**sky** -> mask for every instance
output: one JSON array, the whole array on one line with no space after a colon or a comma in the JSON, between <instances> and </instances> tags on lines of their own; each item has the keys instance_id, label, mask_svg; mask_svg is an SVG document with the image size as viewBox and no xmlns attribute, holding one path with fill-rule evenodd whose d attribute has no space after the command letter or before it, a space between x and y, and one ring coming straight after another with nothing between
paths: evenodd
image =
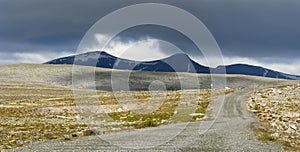
<instances>
[{"instance_id":1,"label":"sky","mask_svg":"<svg viewBox=\"0 0 300 152\"><path fill-rule=\"evenodd\" d=\"M99 20L106 15L114 11L123 7L140 3L162 3L172 5L185 10L195 16L205 24L216 40L222 52L223 56L224 64L244 63L261 66L275 70L287 73L300 75L300 29L299 31L300 23L299 17L300 11L300 0L259 0L188 0L182 1L166 0L162 1L154 0L50 0L0 0L0 65L22 63L42 63L52 59L69 55L75 54L78 46L85 33ZM193 59L202 64L206 64L204 59L199 50L187 36L171 28L155 25L139 25L141 26L132 27L118 34L106 48L107 52L114 55L129 59L140 60L151 60L166 57L175 53L182 52L187 54ZM109 31L95 34L95 38L100 44L109 37ZM92 45L86 51L94 51L100 48ZM115 24L120 24L125 21L119 20ZM130 50L123 54L124 49ZM211 58L210 60L218 60Z\"/></svg>"}]
</instances>

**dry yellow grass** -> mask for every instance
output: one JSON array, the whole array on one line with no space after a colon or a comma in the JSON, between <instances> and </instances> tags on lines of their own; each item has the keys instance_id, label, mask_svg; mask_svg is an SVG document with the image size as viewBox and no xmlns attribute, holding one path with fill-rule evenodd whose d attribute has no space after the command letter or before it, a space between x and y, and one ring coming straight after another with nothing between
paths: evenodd
<instances>
[{"instance_id":1,"label":"dry yellow grass","mask_svg":"<svg viewBox=\"0 0 300 152\"><path fill-rule=\"evenodd\" d=\"M72 90L67 88L38 85L18 85L13 84L9 85L0 85L0 142L0 149L8 149L26 145L33 142L52 139L61 138L72 133L81 131L87 129L90 125L85 124L77 119L80 114L76 109L76 102ZM113 92L103 91L97 91L96 97L99 98L97 107L102 105L112 120L119 123L123 128L135 128L152 127L167 123L172 123L172 118L176 109L187 106L180 104L180 101L187 100L192 104L191 106L194 112L197 108L206 109L207 105L204 105L205 107L198 103L205 101L207 104L212 92L217 92L219 91L203 90L185 90L186 95L183 99L182 91L169 91L165 92L161 91L155 91L151 93L146 91L114 92L121 97L124 95L124 101L121 102L126 104L126 102L135 104L140 103L146 103L150 101L162 98L166 95L162 103L153 112L144 114L132 111L126 110L115 97ZM134 101L129 101L125 96L132 95ZM191 117L185 117L189 119L180 119L180 121L188 121L192 120ZM87 96L81 98L83 99L90 98ZM214 95L222 93L222 91L220 91ZM119 107L124 110L118 111ZM197 96L202 98L193 98Z\"/></svg>"},{"instance_id":2,"label":"dry yellow grass","mask_svg":"<svg viewBox=\"0 0 300 152\"><path fill-rule=\"evenodd\" d=\"M63 138L67 135L87 129L89 127L97 127L86 121L80 121L86 117L86 113L79 113L78 108L83 103L93 107L100 107L103 111L90 111L93 115L95 121L106 122L104 130L108 132L112 131L116 128L121 129L131 129L147 127L153 127L168 123L173 123L185 121L193 121L204 116L211 97L230 92L234 90L205 90L151 91L119 91L115 92L107 91L97 91L91 96L88 89L75 89L82 95L75 98L71 87L72 77L72 66L68 65L46 65L22 64L16 65L0 66L0 149L9 149L39 141L59 138ZM111 70L98 68L96 71L104 75ZM190 115L190 113L204 113L196 117ZM102 113L106 113L108 117L97 117ZM92 67L82 67L78 70L92 69ZM189 76L190 74L184 74Z\"/></svg>"}]
</instances>

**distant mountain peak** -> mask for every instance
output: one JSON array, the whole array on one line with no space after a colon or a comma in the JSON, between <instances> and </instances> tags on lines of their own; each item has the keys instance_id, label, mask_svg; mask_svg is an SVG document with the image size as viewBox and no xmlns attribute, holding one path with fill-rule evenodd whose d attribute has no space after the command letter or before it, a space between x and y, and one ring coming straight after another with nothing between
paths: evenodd
<instances>
[{"instance_id":1,"label":"distant mountain peak","mask_svg":"<svg viewBox=\"0 0 300 152\"><path fill-rule=\"evenodd\" d=\"M145 61L145 62L129 60L116 57L104 51L94 51L92 52L88 52L81 54L66 57L55 59L45 63L46 64L74 64L89 66L93 66L105 68L125 69L134 70L146 71L161 72L180 72L203 73L211 73L210 69L211 70L217 73L222 71L221 69L225 67L227 74L239 74L246 75L259 76L273 78L289 79L296 80L300 80L300 76L292 75L279 72L262 67L245 64L239 64L225 65L219 66L215 68L210 68L199 64L191 59L187 54L181 53L177 53L163 59L152 61ZM74 62L75 58L76 59L75 63Z\"/></svg>"},{"instance_id":2,"label":"distant mountain peak","mask_svg":"<svg viewBox=\"0 0 300 152\"><path fill-rule=\"evenodd\" d=\"M93 51L89 52L85 52L80 54L78 54L78 56L83 55L106 55L111 56L111 55L104 51Z\"/></svg>"}]
</instances>

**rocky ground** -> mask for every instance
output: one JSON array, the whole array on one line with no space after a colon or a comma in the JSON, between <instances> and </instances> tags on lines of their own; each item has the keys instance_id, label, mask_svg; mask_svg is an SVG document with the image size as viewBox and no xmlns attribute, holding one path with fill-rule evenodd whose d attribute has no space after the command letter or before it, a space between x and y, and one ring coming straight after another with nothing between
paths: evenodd
<instances>
[{"instance_id":1,"label":"rocky ground","mask_svg":"<svg viewBox=\"0 0 300 152\"><path fill-rule=\"evenodd\" d=\"M104 91L94 90L90 90L84 87L72 88L72 66L64 65L9 65L0 67L0 149L10 149L27 145L33 142L46 141L54 139L62 139L68 141L74 141L73 137L89 136L96 133L108 135L110 138L110 132L118 132L124 130L129 130L124 133L134 132L138 129L148 127L155 130L156 126L173 126L167 124L179 124L183 122L197 121L198 122L208 122L211 120L207 116L206 109L216 110L219 104L215 104L209 108L211 97L215 97L219 95L234 92L239 89L215 90L205 89L211 86L210 75L182 74L183 80L190 80L189 77L198 77L203 89L199 90L194 90L189 86L194 86L194 82L188 82L188 87L184 90L175 91L179 85L173 81L178 79L174 74L141 72L135 72L132 81L133 91L118 91L113 93L109 90L111 81L108 69L96 69L96 74L97 80ZM218 130L222 135L221 137L211 134L209 138L213 140L207 147L216 147L209 150L218 150L225 147L219 147L214 143L221 142L220 145L226 145L225 141L232 140L236 143L240 142L239 138L232 137L227 140L228 132L223 127L230 124L234 125L227 128L233 131L237 130L235 123L241 124L242 133L249 129L248 124L253 121L246 113L243 104L245 97L240 97L241 93L235 93L229 97L225 109L224 118L220 119L220 126L217 125ZM268 84L272 85L282 80L234 75L226 76L227 80L227 86L231 88L241 88L255 84ZM141 90L148 90L149 83L159 78L162 80L170 91L156 91L150 92ZM237 146L231 149L248 149L253 145L251 140L246 147ZM84 71L88 68L88 72L94 69L82 66L79 71ZM157 135L163 135L169 133L162 129ZM265 149L270 148L269 146L262 145L257 149ZM122 70L118 72L120 76L124 75ZM247 94L251 91L247 90L241 92ZM195 133L185 135L189 137ZM66 149L64 146L56 148ZM195 144L199 149L201 145ZM260 144L255 141L255 146ZM122 81L122 77L116 79ZM219 137L224 140L219 141ZM134 98L128 98L129 95ZM277 146L272 149L278 149ZM119 97L118 101L115 96ZM237 122L234 118L238 118ZM70 148L74 148L73 144ZM77 93L74 94L74 89Z\"/></svg>"},{"instance_id":2,"label":"rocky ground","mask_svg":"<svg viewBox=\"0 0 300 152\"><path fill-rule=\"evenodd\" d=\"M151 127L128 131L119 132L95 136L75 138L69 141L55 140L50 140L43 142L39 142L11 150L16 152L33 151L46 152L57 151L55 152L76 151L80 152L101 151L111 152L120 151L138 151L143 152L147 151L151 152L174 151L186 151L190 152L213 151L223 151L230 152L234 151L275 152L284 151L280 143L276 142L264 142L258 141L253 131L253 125L257 120L248 112L246 104L247 99L254 89L251 88L243 88L226 95L224 101L224 96L219 96L218 98L214 98L209 105L207 113L209 117L201 121L197 121L188 123L181 123L169 124L156 127Z\"/></svg>"},{"instance_id":3,"label":"rocky ground","mask_svg":"<svg viewBox=\"0 0 300 152\"><path fill-rule=\"evenodd\" d=\"M256 114L264 126L263 130L267 131L270 135L269 137L259 137L263 140L269 139L270 140L278 140L282 142L286 149L298 151L300 150L300 87L299 83L294 85L288 85L277 87L265 89L260 91L256 91L256 92L252 94L248 102L248 109L255 114Z\"/></svg>"},{"instance_id":4,"label":"rocky ground","mask_svg":"<svg viewBox=\"0 0 300 152\"><path fill-rule=\"evenodd\" d=\"M183 91L129 91L131 92L120 91L115 93L107 91L97 91L94 97L88 96L89 94L75 98L72 90L68 88L54 87L32 84L0 83L0 149L9 149L27 145L33 142L62 138L66 140L76 137L94 135L98 133L104 133L158 126L164 124L201 120L205 115L211 97L219 94L232 92L234 89L229 89L224 92L221 90L186 90L183 97ZM89 101L91 97L97 101L84 103L80 101ZM78 90L85 94L89 90ZM124 100L119 100L115 97L116 93L119 98ZM143 112L139 111L142 106ZM128 94L132 97L128 99ZM98 117L104 115L106 117Z\"/></svg>"}]
</instances>

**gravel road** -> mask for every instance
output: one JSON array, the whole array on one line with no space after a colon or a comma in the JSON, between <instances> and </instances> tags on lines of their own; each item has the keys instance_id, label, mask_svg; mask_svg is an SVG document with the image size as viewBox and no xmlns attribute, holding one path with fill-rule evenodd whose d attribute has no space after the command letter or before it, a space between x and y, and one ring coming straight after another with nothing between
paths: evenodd
<instances>
[{"instance_id":1,"label":"gravel road","mask_svg":"<svg viewBox=\"0 0 300 152\"><path fill-rule=\"evenodd\" d=\"M75 138L70 141L54 140L37 143L24 147L15 149L12 151L82 151L80 152L89 151L198 151L265 151L284 151L279 143L262 143L256 140L252 130L252 124L256 121L253 115L249 114L246 107L246 99L253 90L249 88L244 88L226 96L222 107L221 107L223 99L220 97L211 104L210 118L204 121L198 122L174 124L153 128L149 128L131 131L114 133L101 135L101 138L97 136L84 137L80 138ZM220 106L220 111L217 110Z\"/></svg>"}]
</instances>

